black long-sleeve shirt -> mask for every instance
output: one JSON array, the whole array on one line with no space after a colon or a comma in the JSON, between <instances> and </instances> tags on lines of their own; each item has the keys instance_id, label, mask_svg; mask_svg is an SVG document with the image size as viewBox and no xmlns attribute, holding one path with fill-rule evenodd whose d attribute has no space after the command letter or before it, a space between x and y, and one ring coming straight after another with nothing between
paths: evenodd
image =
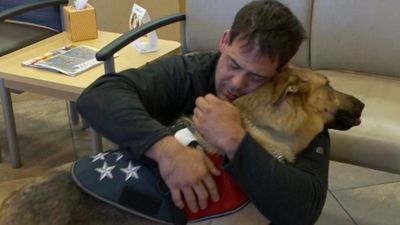
<instances>
[{"instance_id":1,"label":"black long-sleeve shirt","mask_svg":"<svg viewBox=\"0 0 400 225\"><path fill-rule=\"evenodd\" d=\"M141 158L146 150L156 142L167 135L172 135L166 126L183 114L191 114L195 106L195 99L208 93L215 93L215 87L214 82L216 65L220 56L220 53L200 53L189 55L177 56L161 59L147 64L139 69L131 69L115 74L110 74L102 76L83 92L77 102L78 110L87 121L99 132L107 138L125 148L131 153L132 157ZM270 155L247 133L239 146L233 159L224 161L224 169L236 179L260 212L276 225L307 225L314 224L319 217L326 198L328 170L330 151L328 132L325 130L315 138L309 146L300 154L294 164L281 164Z\"/></svg>"}]
</instances>

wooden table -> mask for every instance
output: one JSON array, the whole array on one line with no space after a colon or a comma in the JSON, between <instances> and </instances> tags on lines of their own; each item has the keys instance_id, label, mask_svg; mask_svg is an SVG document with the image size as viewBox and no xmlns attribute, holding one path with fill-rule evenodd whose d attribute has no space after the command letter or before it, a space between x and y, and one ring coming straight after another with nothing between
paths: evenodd
<instances>
[{"instance_id":1,"label":"wooden table","mask_svg":"<svg viewBox=\"0 0 400 225\"><path fill-rule=\"evenodd\" d=\"M36 93L68 100L75 101L82 91L100 76L104 74L104 69L102 65L96 67L82 73L75 77L71 77L51 71L22 66L21 62L69 44L81 45L87 45L99 49L121 35L122 34L99 31L98 39L76 42L71 42L64 32L4 56L0 58L0 92L8 141L8 145L12 166L16 168L21 166L17 136L10 92L11 89ZM180 43L175 41L159 40L159 51L151 53L141 54L136 51L133 47L129 45L119 51L118 56L115 60L115 68L117 72L129 68L136 68L163 56L179 52Z\"/></svg>"}]
</instances>

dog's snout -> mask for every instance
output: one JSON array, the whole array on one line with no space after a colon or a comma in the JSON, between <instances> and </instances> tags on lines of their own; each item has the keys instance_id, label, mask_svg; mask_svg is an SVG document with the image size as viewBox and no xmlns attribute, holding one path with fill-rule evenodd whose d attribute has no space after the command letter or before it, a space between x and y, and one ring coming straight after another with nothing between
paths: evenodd
<instances>
[{"instance_id":1,"label":"dog's snout","mask_svg":"<svg viewBox=\"0 0 400 225\"><path fill-rule=\"evenodd\" d=\"M351 97L352 107L350 107L354 109L353 110L354 114L355 114L359 117L360 117L363 110L365 106L365 104L360 100L352 96Z\"/></svg>"},{"instance_id":2,"label":"dog's snout","mask_svg":"<svg viewBox=\"0 0 400 225\"><path fill-rule=\"evenodd\" d=\"M341 107L340 106L334 115L334 120L327 124L327 128L331 128L339 130L347 130L354 126L360 125L361 123L361 115L365 105L362 101L353 96L345 94L342 93L341 104L342 102Z\"/></svg>"}]
</instances>

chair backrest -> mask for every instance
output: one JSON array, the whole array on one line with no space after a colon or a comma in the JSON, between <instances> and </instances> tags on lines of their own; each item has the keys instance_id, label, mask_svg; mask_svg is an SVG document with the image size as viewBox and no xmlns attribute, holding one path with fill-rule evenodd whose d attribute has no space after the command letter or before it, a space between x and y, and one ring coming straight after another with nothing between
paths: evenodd
<instances>
[{"instance_id":1,"label":"chair backrest","mask_svg":"<svg viewBox=\"0 0 400 225\"><path fill-rule=\"evenodd\" d=\"M32 10L21 14L10 19L17 21L26 22L36 24L50 28L60 32L63 30L61 10L60 6L49 6L38 9ZM12 8L16 6L20 6L27 3L39 2L42 0L0 0L0 11Z\"/></svg>"},{"instance_id":2,"label":"chair backrest","mask_svg":"<svg viewBox=\"0 0 400 225\"><path fill-rule=\"evenodd\" d=\"M229 29L236 13L241 7L252 0L211 0L187 0L186 5L186 21L183 47L185 52L188 51L204 50L217 49L223 31ZM310 14L312 7L312 0L280 0L283 4L287 5L298 18L306 30L309 35L310 32L311 14ZM296 65L309 66L309 40L305 40L293 60Z\"/></svg>"}]
</instances>

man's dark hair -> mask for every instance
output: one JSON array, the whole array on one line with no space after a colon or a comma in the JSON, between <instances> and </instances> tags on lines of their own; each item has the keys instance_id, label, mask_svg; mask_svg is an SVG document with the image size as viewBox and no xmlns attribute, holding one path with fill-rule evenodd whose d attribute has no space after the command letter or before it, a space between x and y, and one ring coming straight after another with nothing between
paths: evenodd
<instances>
[{"instance_id":1,"label":"man's dark hair","mask_svg":"<svg viewBox=\"0 0 400 225\"><path fill-rule=\"evenodd\" d=\"M262 1L253 1L241 8L236 15L230 31L230 37L229 44L231 45L236 38L239 38L245 40L245 44L241 46L250 51L255 47L259 48L259 53L267 55L273 60L277 55L279 60L278 70L288 63L290 59L294 56L303 40L306 38L306 33L302 25L293 13L284 5L277 1L271 0L264 0Z\"/></svg>"}]
</instances>

